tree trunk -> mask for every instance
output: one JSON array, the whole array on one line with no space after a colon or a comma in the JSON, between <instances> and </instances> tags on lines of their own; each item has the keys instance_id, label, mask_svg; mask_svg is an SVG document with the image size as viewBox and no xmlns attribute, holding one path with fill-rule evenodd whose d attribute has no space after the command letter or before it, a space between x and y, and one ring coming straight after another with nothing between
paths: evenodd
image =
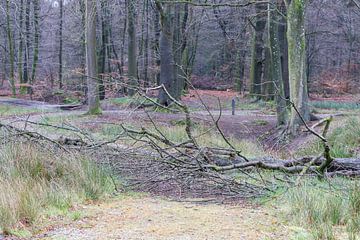
<instances>
[{"instance_id":1,"label":"tree trunk","mask_svg":"<svg viewBox=\"0 0 360 240\"><path fill-rule=\"evenodd\" d=\"M306 74L306 50L305 27L305 23L304 19L305 15L305 4L304 0L291 0L287 2L287 34L288 44L289 66L290 101L295 105L291 110L289 129L290 134L295 135L300 124L302 118L306 121L310 120L310 115L308 103L307 83ZM301 116L297 113L298 110Z\"/></svg>"},{"instance_id":2,"label":"tree trunk","mask_svg":"<svg viewBox=\"0 0 360 240\"><path fill-rule=\"evenodd\" d=\"M266 19L264 16L266 9L266 4L256 4L255 8L256 12L256 21L255 25L253 42L252 51L252 57L250 73L250 93L258 98L259 98L261 94L261 86L263 71L263 64L264 42L264 35L266 23Z\"/></svg>"},{"instance_id":3,"label":"tree trunk","mask_svg":"<svg viewBox=\"0 0 360 240\"><path fill-rule=\"evenodd\" d=\"M106 0L101 0L100 7L101 5L101 27L102 25L101 32L101 43L99 59L98 70L99 92L99 96L100 100L104 100L105 98L104 74L106 73L106 65L107 47L109 36L109 28L107 12L108 5L108 1Z\"/></svg>"},{"instance_id":4,"label":"tree trunk","mask_svg":"<svg viewBox=\"0 0 360 240\"><path fill-rule=\"evenodd\" d=\"M20 84L23 84L23 67L22 69L23 63L22 64L23 57L23 43L24 45L23 36L23 28L24 10L24 0L21 0L20 3L19 22L19 40L18 59L18 72ZM20 89L22 89L21 87Z\"/></svg>"},{"instance_id":5,"label":"tree trunk","mask_svg":"<svg viewBox=\"0 0 360 240\"><path fill-rule=\"evenodd\" d=\"M276 4L274 0L269 4L268 15L268 21L269 27L268 31L270 51L271 63L271 80L275 88L274 92L275 96L276 107L277 115L277 125L285 125L287 122L287 111L282 74L281 53L279 39L279 27L280 17L277 12L275 7L272 7Z\"/></svg>"},{"instance_id":6,"label":"tree trunk","mask_svg":"<svg viewBox=\"0 0 360 240\"><path fill-rule=\"evenodd\" d=\"M59 3L59 56L58 54L59 60L59 73L58 71L59 77L58 75L59 81L59 88L62 89L63 87L63 48L63 0L60 0Z\"/></svg>"},{"instance_id":7,"label":"tree trunk","mask_svg":"<svg viewBox=\"0 0 360 240\"><path fill-rule=\"evenodd\" d=\"M29 73L28 66L29 68L30 48L30 8L31 0L27 0L26 4L25 15L25 20L26 36L25 49L23 71L23 83L27 84L29 81ZM25 87L22 87L21 92L24 93L27 91L29 94L29 88Z\"/></svg>"},{"instance_id":8,"label":"tree trunk","mask_svg":"<svg viewBox=\"0 0 360 240\"><path fill-rule=\"evenodd\" d=\"M9 75L10 80L9 80L11 87L13 97L14 96L16 95L15 81L14 74L14 64L15 60L14 51L14 45L12 32L10 16L10 0L6 0L6 11L7 33L9 49L10 72Z\"/></svg>"},{"instance_id":9,"label":"tree trunk","mask_svg":"<svg viewBox=\"0 0 360 240\"><path fill-rule=\"evenodd\" d=\"M87 99L88 97L88 114L93 115L97 114L101 114L100 103L98 91L97 71L96 66L96 0L86 0L86 23L85 27L86 39L86 58L87 76L88 94Z\"/></svg>"},{"instance_id":10,"label":"tree trunk","mask_svg":"<svg viewBox=\"0 0 360 240\"><path fill-rule=\"evenodd\" d=\"M172 42L173 40L171 25L171 21L170 16L171 10L170 6L166 6L166 10L164 10L162 5L159 0L154 1L160 14L161 29L160 42L160 84L164 85L164 86L169 93L171 93L174 86L173 85L175 77L174 72L174 61L172 48L173 46ZM168 106L171 102L170 98L162 88L159 94L158 100L160 105Z\"/></svg>"},{"instance_id":11,"label":"tree trunk","mask_svg":"<svg viewBox=\"0 0 360 240\"><path fill-rule=\"evenodd\" d=\"M181 23L180 19L181 11L181 6L178 2L174 7L174 11L173 30L173 45L174 67L174 75L173 92L172 90L173 95L176 99L180 99L182 93L183 87L183 77L181 65L182 65L182 54L181 50L182 44Z\"/></svg>"},{"instance_id":12,"label":"tree trunk","mask_svg":"<svg viewBox=\"0 0 360 240\"><path fill-rule=\"evenodd\" d=\"M137 85L137 48L136 43L137 45L136 34L136 1L134 0L129 0L128 3L128 72L129 84L129 88L128 92L130 96L132 96L136 93L135 89Z\"/></svg>"},{"instance_id":13,"label":"tree trunk","mask_svg":"<svg viewBox=\"0 0 360 240\"><path fill-rule=\"evenodd\" d=\"M40 4L39 0L35 0L33 1L34 11L34 46L33 55L32 72L31 79L30 83L32 84L35 82L37 65L38 64L39 48L40 28L39 30L40 18Z\"/></svg>"}]
</instances>

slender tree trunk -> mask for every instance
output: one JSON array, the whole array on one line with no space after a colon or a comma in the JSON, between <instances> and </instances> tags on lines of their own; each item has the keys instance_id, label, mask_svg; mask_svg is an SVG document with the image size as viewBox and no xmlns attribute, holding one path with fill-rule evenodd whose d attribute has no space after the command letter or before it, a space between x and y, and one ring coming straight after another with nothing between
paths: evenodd
<instances>
[{"instance_id":1,"label":"slender tree trunk","mask_svg":"<svg viewBox=\"0 0 360 240\"><path fill-rule=\"evenodd\" d=\"M26 35L25 50L24 59L23 64L24 62L23 73L23 81L26 85L29 81L29 73L28 66L29 68L30 48L30 8L31 0L27 0L26 4L25 15L25 23ZM25 93L27 89L28 94L30 91L31 90L27 87L22 87L21 92L24 93Z\"/></svg>"},{"instance_id":2,"label":"slender tree trunk","mask_svg":"<svg viewBox=\"0 0 360 240\"><path fill-rule=\"evenodd\" d=\"M261 94L261 87L263 71L263 64L264 42L264 35L266 24L266 19L264 15L266 10L266 4L256 4L255 8L256 12L256 21L255 25L253 42L252 51L252 57L250 73L250 94L252 94L259 98Z\"/></svg>"},{"instance_id":3,"label":"slender tree trunk","mask_svg":"<svg viewBox=\"0 0 360 240\"><path fill-rule=\"evenodd\" d=\"M87 96L88 100L88 114L93 115L97 114L101 114L100 103L98 89L97 73L96 62L97 61L96 54L96 0L86 0L86 23L85 27L86 39L86 56L87 78L88 92Z\"/></svg>"},{"instance_id":4,"label":"slender tree trunk","mask_svg":"<svg viewBox=\"0 0 360 240\"><path fill-rule=\"evenodd\" d=\"M84 74L82 74L81 79L81 86L80 88L84 93L87 97L87 87L86 68L86 33L84 30L81 35L81 65L80 63L81 69L82 69ZM86 5L84 0L79 0L79 6L81 14L81 20L82 26L85 26L86 24Z\"/></svg>"},{"instance_id":5,"label":"slender tree trunk","mask_svg":"<svg viewBox=\"0 0 360 240\"><path fill-rule=\"evenodd\" d=\"M106 72L106 65L107 47L109 35L109 27L107 18L108 18L107 14L108 2L107 0L101 0L100 7L101 5L101 27L102 25L101 32L101 43L99 59L98 64L99 68L98 70L99 80L98 78L99 84L99 94L100 100L104 100L105 98L105 94L104 75Z\"/></svg>"},{"instance_id":6,"label":"slender tree trunk","mask_svg":"<svg viewBox=\"0 0 360 240\"><path fill-rule=\"evenodd\" d=\"M6 9L7 29L7 33L9 49L10 73L9 72L10 83L13 97L14 96L16 96L15 78L14 75L14 65L15 61L14 50L14 45L12 31L10 15L10 0L6 0Z\"/></svg>"},{"instance_id":7,"label":"slender tree trunk","mask_svg":"<svg viewBox=\"0 0 360 240\"><path fill-rule=\"evenodd\" d=\"M172 92L174 97L178 100L181 96L183 86L182 82L184 79L183 80L183 75L181 71L181 67L182 63L181 59L182 55L181 50L182 46L181 41L182 36L181 33L181 25L180 16L181 6L178 2L174 7L174 11L173 30L173 45L174 67L174 80Z\"/></svg>"},{"instance_id":8,"label":"slender tree trunk","mask_svg":"<svg viewBox=\"0 0 360 240\"><path fill-rule=\"evenodd\" d=\"M34 41L33 60L32 69L31 82L29 83L33 84L35 82L37 66L38 62L39 50L39 45L40 31L39 27L40 19L39 13L40 15L40 0L33 0L34 12Z\"/></svg>"},{"instance_id":9,"label":"slender tree trunk","mask_svg":"<svg viewBox=\"0 0 360 240\"><path fill-rule=\"evenodd\" d=\"M136 42L137 44L136 35L136 4L136 0L129 0L128 3L128 38L129 36L128 43L128 70L129 86L129 90L128 92L131 96L135 94L135 89L137 85L137 52Z\"/></svg>"},{"instance_id":10,"label":"slender tree trunk","mask_svg":"<svg viewBox=\"0 0 360 240\"><path fill-rule=\"evenodd\" d=\"M277 124L278 126L287 124L287 111L282 74L281 53L279 41L279 27L280 17L278 14L274 5L276 6L275 0L274 0L269 4L268 13L268 21L269 27L268 31L270 51L271 63L272 68L271 71L271 80L273 81L276 106L277 116Z\"/></svg>"},{"instance_id":11,"label":"slender tree trunk","mask_svg":"<svg viewBox=\"0 0 360 240\"><path fill-rule=\"evenodd\" d=\"M306 50L305 27L305 0L291 0L287 2L287 35L288 43L289 67L290 99L300 113L302 118L306 121L310 120L310 115L308 103L308 94L306 74ZM296 110L292 107L289 126L289 130L292 135L296 135L298 127L301 123L301 119Z\"/></svg>"},{"instance_id":12,"label":"slender tree trunk","mask_svg":"<svg viewBox=\"0 0 360 240\"><path fill-rule=\"evenodd\" d=\"M24 6L24 0L21 0L20 2L19 21L19 40L18 59L18 72L20 84L23 84L23 67L22 69L23 63L22 64L23 59L23 43L24 45L23 36L23 32ZM20 88L21 90L21 87Z\"/></svg>"},{"instance_id":13,"label":"slender tree trunk","mask_svg":"<svg viewBox=\"0 0 360 240\"><path fill-rule=\"evenodd\" d=\"M63 87L63 0L60 0L59 3L59 57L59 68L58 72L59 76L58 75L59 81L59 88L62 89Z\"/></svg>"},{"instance_id":14,"label":"slender tree trunk","mask_svg":"<svg viewBox=\"0 0 360 240\"><path fill-rule=\"evenodd\" d=\"M150 85L149 80L148 74L149 62L149 0L146 0L145 11L145 25L146 23L145 30L145 45L144 64L144 86L146 87Z\"/></svg>"},{"instance_id":15,"label":"slender tree trunk","mask_svg":"<svg viewBox=\"0 0 360 240\"><path fill-rule=\"evenodd\" d=\"M154 19L154 40L154 47L155 63L158 70L156 73L155 80L156 78L156 84L159 85L160 83L160 67L161 63L160 52L160 37L161 33L160 18L160 14L158 10L155 10Z\"/></svg>"},{"instance_id":16,"label":"slender tree trunk","mask_svg":"<svg viewBox=\"0 0 360 240\"><path fill-rule=\"evenodd\" d=\"M284 85L284 95L286 99L290 99L289 80L288 57L288 53L287 32L287 20L283 16L280 18L279 27L278 25L279 31L279 41L281 52L281 53L282 76ZM285 4L282 0L279 7L280 12L284 15L286 15L287 10Z\"/></svg>"}]
</instances>

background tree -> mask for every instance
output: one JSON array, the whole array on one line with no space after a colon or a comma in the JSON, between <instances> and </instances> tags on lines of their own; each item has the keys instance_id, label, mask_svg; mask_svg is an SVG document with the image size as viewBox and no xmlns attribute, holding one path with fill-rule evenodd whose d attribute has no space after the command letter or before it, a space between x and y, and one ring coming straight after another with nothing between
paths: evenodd
<instances>
[{"instance_id":1,"label":"background tree","mask_svg":"<svg viewBox=\"0 0 360 240\"><path fill-rule=\"evenodd\" d=\"M287 38L288 44L289 66L290 101L294 104L291 110L289 129L292 135L297 133L297 129L301 122L300 116L306 121L310 120L310 113L308 103L308 94L306 74L306 49L305 26L305 7L306 1L302 0L286 0L287 8Z\"/></svg>"},{"instance_id":2,"label":"background tree","mask_svg":"<svg viewBox=\"0 0 360 240\"><path fill-rule=\"evenodd\" d=\"M101 114L99 95L99 91L97 78L96 59L96 0L86 0L86 23L85 27L86 37L86 65L87 85L88 89L87 93L88 105L89 109L88 110L88 114Z\"/></svg>"},{"instance_id":3,"label":"background tree","mask_svg":"<svg viewBox=\"0 0 360 240\"><path fill-rule=\"evenodd\" d=\"M130 95L134 95L135 91L134 89L137 85L137 50L136 29L136 0L128 0L128 38L129 36L128 43L128 69L129 87L130 85L129 91L128 91Z\"/></svg>"}]
</instances>

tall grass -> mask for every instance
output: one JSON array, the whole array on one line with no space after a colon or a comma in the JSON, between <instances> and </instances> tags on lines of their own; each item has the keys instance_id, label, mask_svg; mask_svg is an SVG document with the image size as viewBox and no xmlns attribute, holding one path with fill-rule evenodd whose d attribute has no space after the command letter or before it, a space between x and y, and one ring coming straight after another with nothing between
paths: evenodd
<instances>
[{"instance_id":1,"label":"tall grass","mask_svg":"<svg viewBox=\"0 0 360 240\"><path fill-rule=\"evenodd\" d=\"M99 167L89 160L79 155L57 154L48 153L30 144L19 144L9 144L0 148L0 229L6 233L13 227L20 222L26 225L31 225L49 208L56 208L62 210L69 209L73 204L88 200L96 200L108 194L114 189L111 179L106 170Z\"/></svg>"},{"instance_id":2,"label":"tall grass","mask_svg":"<svg viewBox=\"0 0 360 240\"><path fill-rule=\"evenodd\" d=\"M327 183L309 180L299 187L289 190L284 196L282 200L288 215L297 224L307 229L312 234L312 239L317 240L347 239L352 240L360 239L360 188L358 184L352 181L339 178L333 181L331 188Z\"/></svg>"},{"instance_id":3,"label":"tall grass","mask_svg":"<svg viewBox=\"0 0 360 240\"><path fill-rule=\"evenodd\" d=\"M337 128L332 131L328 138L331 148L331 154L333 157L342 158L352 157L360 154L360 148L359 150L360 142L360 118L352 117L347 120L343 125ZM297 155L314 155L318 154L323 151L323 144L319 141L315 141L308 146L298 151Z\"/></svg>"}]
</instances>

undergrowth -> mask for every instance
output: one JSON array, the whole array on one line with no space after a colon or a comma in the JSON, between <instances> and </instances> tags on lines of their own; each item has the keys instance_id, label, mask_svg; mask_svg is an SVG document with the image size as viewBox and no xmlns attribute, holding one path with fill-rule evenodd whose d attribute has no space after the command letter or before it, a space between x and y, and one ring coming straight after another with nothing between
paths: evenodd
<instances>
[{"instance_id":1,"label":"undergrowth","mask_svg":"<svg viewBox=\"0 0 360 240\"><path fill-rule=\"evenodd\" d=\"M311 104L313 107L322 109L326 109L345 110L355 110L360 109L360 104L355 102L345 102L327 101L312 101Z\"/></svg>"},{"instance_id":2,"label":"undergrowth","mask_svg":"<svg viewBox=\"0 0 360 240\"><path fill-rule=\"evenodd\" d=\"M339 158L347 158L356 156L360 154L360 119L354 117L348 119L342 126L338 127L331 132L328 138L331 148L331 153L332 157ZM317 140L310 144L306 147L301 149L296 153L300 156L309 155L316 155L323 152L323 146L321 142Z\"/></svg>"},{"instance_id":3,"label":"undergrowth","mask_svg":"<svg viewBox=\"0 0 360 240\"><path fill-rule=\"evenodd\" d=\"M5 233L12 233L14 228L18 226L32 226L49 209L57 209L63 211L70 209L74 204L92 200L97 200L106 196L114 190L113 183L106 169L105 170L81 155L55 154L48 153L30 144L13 143L0 147L0 229Z\"/></svg>"},{"instance_id":4,"label":"undergrowth","mask_svg":"<svg viewBox=\"0 0 360 240\"><path fill-rule=\"evenodd\" d=\"M280 201L280 205L284 208L287 215L291 222L306 229L311 237L299 237L295 239L333 240L338 239L345 239L354 240L359 239L360 235L360 186L357 182L340 178L336 178L330 182L314 180L306 180L301 186L291 189L284 194Z\"/></svg>"}]
</instances>

